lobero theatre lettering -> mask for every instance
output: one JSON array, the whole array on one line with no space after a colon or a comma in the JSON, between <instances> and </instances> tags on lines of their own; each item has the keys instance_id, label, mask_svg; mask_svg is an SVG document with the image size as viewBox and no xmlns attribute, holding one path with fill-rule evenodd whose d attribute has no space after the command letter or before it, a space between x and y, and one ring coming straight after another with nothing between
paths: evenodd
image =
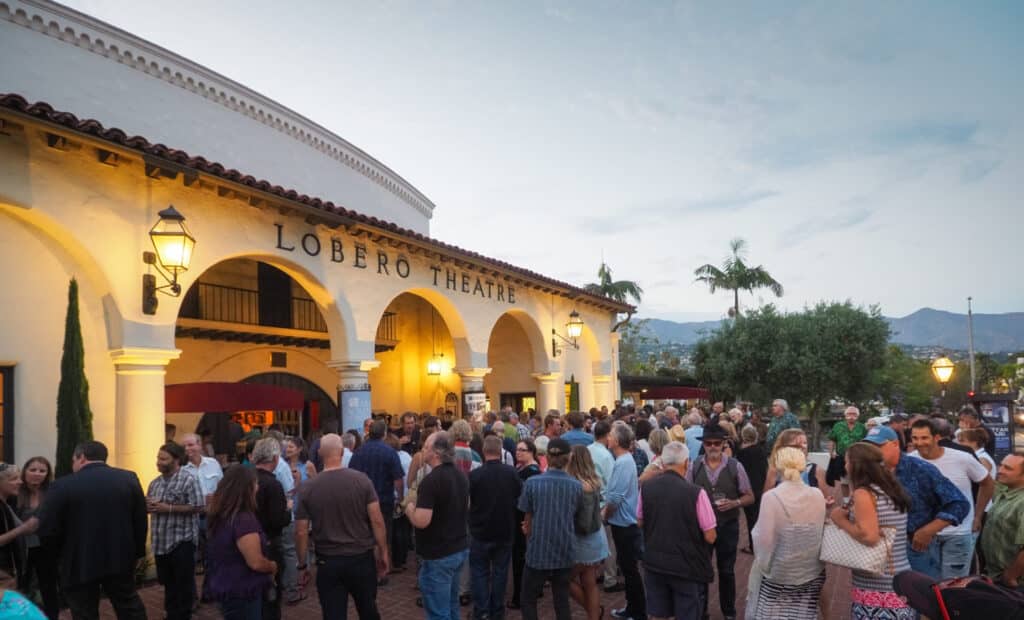
<instances>
[{"instance_id":1,"label":"lobero theatre lettering","mask_svg":"<svg viewBox=\"0 0 1024 620\"><path fill-rule=\"evenodd\" d=\"M313 232L307 232L299 236L288 236L283 224L275 223L276 233L276 249L287 252L300 252L312 257L327 256L330 262L340 264L349 263L352 268L374 271L379 275L394 276L404 279L409 278L412 272L411 262L401 253L390 254L382 248L370 249L366 244L359 242L344 243L339 237L332 237L325 243ZM467 272L430 264L431 282L434 287L495 301L516 304L515 287Z\"/></svg>"}]
</instances>

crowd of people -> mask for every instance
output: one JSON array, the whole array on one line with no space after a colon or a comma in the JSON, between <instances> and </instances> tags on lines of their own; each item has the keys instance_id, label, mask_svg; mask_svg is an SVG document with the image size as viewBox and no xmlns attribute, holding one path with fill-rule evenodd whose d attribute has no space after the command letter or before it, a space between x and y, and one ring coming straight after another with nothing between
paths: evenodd
<instances>
[{"instance_id":1,"label":"crowd of people","mask_svg":"<svg viewBox=\"0 0 1024 620\"><path fill-rule=\"evenodd\" d=\"M54 481L48 459L34 456L22 469L0 463L0 495L5 500L0 543L0 574L6 591L0 605L18 606L30 618L56 619L64 603L75 619L97 619L101 592L121 618L145 618L146 612L135 586L146 571L147 543L163 593L167 619L189 619L201 601L216 603L226 620L272 620L315 588L324 619L346 618L350 596L360 619L380 619L376 593L392 574L416 567L419 605L428 619L458 620L464 606L475 620L507 618L512 610L534 620L547 583L555 618L567 619L575 603L589 619L708 618L709 585L717 581L718 609L725 618L737 617L737 553L753 554L744 613L747 618L817 618L830 604L823 600L827 566L821 559L828 527L865 549L887 543L890 557L882 572L852 571L851 618L916 618L918 613L894 588L894 576L912 569L936 581L982 572L1010 592L1024 585L1024 456L1012 453L995 462L991 436L971 408L961 413L958 428L942 417L896 415L864 422L853 406L829 431L829 466L810 462L808 436L784 400L778 398L764 415L743 405L727 410L722 402L681 414L676 406L520 414L509 409L443 424L434 415L405 413L396 428L379 418L341 434L332 420L307 443L273 428L243 440L240 455L209 454L209 444L193 433L158 449L155 476L144 490L135 473L108 466L104 444L90 440L74 449L73 474ZM604 610L601 592L623 592L623 606ZM741 520L746 522L749 546L741 549Z\"/></svg>"}]
</instances>

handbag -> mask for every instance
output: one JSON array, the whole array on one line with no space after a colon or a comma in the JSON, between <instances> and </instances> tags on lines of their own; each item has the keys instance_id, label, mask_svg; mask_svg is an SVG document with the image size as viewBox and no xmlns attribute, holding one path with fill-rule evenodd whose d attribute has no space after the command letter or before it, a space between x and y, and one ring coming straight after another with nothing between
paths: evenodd
<instances>
[{"instance_id":1,"label":"handbag","mask_svg":"<svg viewBox=\"0 0 1024 620\"><path fill-rule=\"evenodd\" d=\"M894 570L893 548L896 534L895 528L889 527L880 528L880 539L873 547L861 543L833 523L825 523L819 559L825 562L872 574L892 574Z\"/></svg>"},{"instance_id":2,"label":"handbag","mask_svg":"<svg viewBox=\"0 0 1024 620\"><path fill-rule=\"evenodd\" d=\"M586 494L581 498L579 508L574 516L575 534L584 536L592 534L603 527L600 504L598 500L599 495L596 492L591 494Z\"/></svg>"}]
</instances>

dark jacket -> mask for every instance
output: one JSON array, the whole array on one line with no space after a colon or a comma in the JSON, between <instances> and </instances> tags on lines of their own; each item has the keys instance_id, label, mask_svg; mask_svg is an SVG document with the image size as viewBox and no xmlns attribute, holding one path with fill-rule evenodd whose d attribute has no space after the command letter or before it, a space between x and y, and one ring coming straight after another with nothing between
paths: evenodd
<instances>
[{"instance_id":1,"label":"dark jacket","mask_svg":"<svg viewBox=\"0 0 1024 620\"><path fill-rule=\"evenodd\" d=\"M644 553L643 560L645 570L677 577L693 582L710 583L715 578L711 563L711 547L706 541L698 522L696 504L701 489L672 470L668 470L663 474L650 479L642 485Z\"/></svg>"},{"instance_id":2,"label":"dark jacket","mask_svg":"<svg viewBox=\"0 0 1024 620\"><path fill-rule=\"evenodd\" d=\"M282 485L276 478L274 474L263 469L257 468L258 487L256 499L256 516L265 534L271 539L280 537L283 529L291 522L291 513L288 509L285 495Z\"/></svg>"},{"instance_id":3,"label":"dark jacket","mask_svg":"<svg viewBox=\"0 0 1024 620\"><path fill-rule=\"evenodd\" d=\"M74 474L57 479L50 487L40 508L39 534L45 545L51 548L57 558L61 584L65 587L74 587L104 578L133 572L138 559L145 555L148 524L145 495L135 473L108 466L104 463L90 463Z\"/></svg>"},{"instance_id":4,"label":"dark jacket","mask_svg":"<svg viewBox=\"0 0 1024 620\"><path fill-rule=\"evenodd\" d=\"M516 512L517 503L522 487L522 483L515 469L496 460L488 460L480 467L469 473L470 495L469 529L473 538L479 541L511 544L517 527Z\"/></svg>"}]
</instances>

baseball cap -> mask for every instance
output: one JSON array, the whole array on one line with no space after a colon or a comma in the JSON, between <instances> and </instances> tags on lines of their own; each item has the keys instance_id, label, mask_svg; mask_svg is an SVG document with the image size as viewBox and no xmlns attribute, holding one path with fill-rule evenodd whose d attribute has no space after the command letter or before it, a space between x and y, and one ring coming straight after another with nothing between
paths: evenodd
<instances>
[{"instance_id":1,"label":"baseball cap","mask_svg":"<svg viewBox=\"0 0 1024 620\"><path fill-rule=\"evenodd\" d=\"M570 454L571 448L569 443L563 439L559 438L554 438L549 441L547 448L547 454L551 456L558 456Z\"/></svg>"},{"instance_id":2,"label":"baseball cap","mask_svg":"<svg viewBox=\"0 0 1024 620\"><path fill-rule=\"evenodd\" d=\"M876 445L881 445L893 441L898 441L898 436L895 431L887 426L875 426L868 430L867 434L863 441L867 441Z\"/></svg>"}]
</instances>

